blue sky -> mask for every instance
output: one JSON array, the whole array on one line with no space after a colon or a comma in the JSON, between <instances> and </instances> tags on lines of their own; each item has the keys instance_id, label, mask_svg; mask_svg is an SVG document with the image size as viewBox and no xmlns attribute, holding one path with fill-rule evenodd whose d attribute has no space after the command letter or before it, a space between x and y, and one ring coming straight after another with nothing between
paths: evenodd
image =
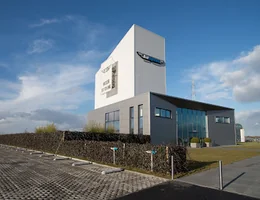
<instances>
[{"instance_id":1,"label":"blue sky","mask_svg":"<svg viewBox=\"0 0 260 200\"><path fill-rule=\"evenodd\" d=\"M167 88L167 94L185 98L191 98L191 79L194 78L196 89L196 100L236 108L236 121L245 126L246 135L260 135L260 25L260 2L256 0L242 1L231 0L227 1L157 1L156 3L145 0L141 1L73 1L28 1L1 1L0 15L0 132L22 132L26 129L31 131L37 126L51 122L55 122L60 128L69 129L76 129L84 126L86 113L94 107L94 75L100 65L134 23L154 32L166 38Z\"/></svg>"}]
</instances>

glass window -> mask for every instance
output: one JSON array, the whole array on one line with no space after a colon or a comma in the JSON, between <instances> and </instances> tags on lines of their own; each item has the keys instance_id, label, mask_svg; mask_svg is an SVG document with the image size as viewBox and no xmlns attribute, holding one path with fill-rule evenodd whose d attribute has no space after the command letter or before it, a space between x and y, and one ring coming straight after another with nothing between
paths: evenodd
<instances>
[{"instance_id":1,"label":"glass window","mask_svg":"<svg viewBox=\"0 0 260 200\"><path fill-rule=\"evenodd\" d=\"M134 107L130 107L130 118L134 118Z\"/></svg>"},{"instance_id":2,"label":"glass window","mask_svg":"<svg viewBox=\"0 0 260 200\"><path fill-rule=\"evenodd\" d=\"M132 135L134 132L134 107L130 107L130 123L129 127L130 129L129 131Z\"/></svg>"},{"instance_id":3,"label":"glass window","mask_svg":"<svg viewBox=\"0 0 260 200\"><path fill-rule=\"evenodd\" d=\"M155 108L155 116L160 116L160 109L159 108Z\"/></svg>"},{"instance_id":4,"label":"glass window","mask_svg":"<svg viewBox=\"0 0 260 200\"><path fill-rule=\"evenodd\" d=\"M167 118L171 118L171 112L168 110L166 110L166 116Z\"/></svg>"},{"instance_id":5,"label":"glass window","mask_svg":"<svg viewBox=\"0 0 260 200\"><path fill-rule=\"evenodd\" d=\"M120 114L118 109L117 111L113 111L105 114L105 130L109 129L107 128L109 127L113 127L117 133L120 132Z\"/></svg>"},{"instance_id":6,"label":"glass window","mask_svg":"<svg viewBox=\"0 0 260 200\"><path fill-rule=\"evenodd\" d=\"M224 123L228 123L229 125L230 121L230 118L229 117L225 117L224 119Z\"/></svg>"},{"instance_id":7,"label":"glass window","mask_svg":"<svg viewBox=\"0 0 260 200\"><path fill-rule=\"evenodd\" d=\"M160 108L155 108L155 116L161 117L164 118L171 118L171 111L169 110L164 109ZM180 113L180 109L178 110L177 108L176 113L177 115L178 113L179 111Z\"/></svg>"},{"instance_id":8,"label":"glass window","mask_svg":"<svg viewBox=\"0 0 260 200\"><path fill-rule=\"evenodd\" d=\"M218 123L224 123L224 117L221 117L217 116L215 120L217 124Z\"/></svg>"},{"instance_id":9,"label":"glass window","mask_svg":"<svg viewBox=\"0 0 260 200\"><path fill-rule=\"evenodd\" d=\"M116 132L118 133L119 131L119 121L114 121L113 126Z\"/></svg>"},{"instance_id":10,"label":"glass window","mask_svg":"<svg viewBox=\"0 0 260 200\"><path fill-rule=\"evenodd\" d=\"M164 109L161 109L161 117L166 117L166 114Z\"/></svg>"},{"instance_id":11,"label":"glass window","mask_svg":"<svg viewBox=\"0 0 260 200\"><path fill-rule=\"evenodd\" d=\"M114 121L114 112L110 112L109 115L109 121Z\"/></svg>"},{"instance_id":12,"label":"glass window","mask_svg":"<svg viewBox=\"0 0 260 200\"><path fill-rule=\"evenodd\" d=\"M139 116L142 117L143 115L143 105L139 105Z\"/></svg>"},{"instance_id":13,"label":"glass window","mask_svg":"<svg viewBox=\"0 0 260 200\"><path fill-rule=\"evenodd\" d=\"M109 117L107 116L109 116L107 112L105 115L105 120L106 122L109 121Z\"/></svg>"},{"instance_id":14,"label":"glass window","mask_svg":"<svg viewBox=\"0 0 260 200\"><path fill-rule=\"evenodd\" d=\"M114 120L119 120L119 111L115 111Z\"/></svg>"},{"instance_id":15,"label":"glass window","mask_svg":"<svg viewBox=\"0 0 260 200\"><path fill-rule=\"evenodd\" d=\"M138 132L139 134L143 134L143 105L139 105L138 108Z\"/></svg>"},{"instance_id":16,"label":"glass window","mask_svg":"<svg viewBox=\"0 0 260 200\"><path fill-rule=\"evenodd\" d=\"M130 133L133 134L134 132L134 120L132 118L130 121Z\"/></svg>"}]
</instances>

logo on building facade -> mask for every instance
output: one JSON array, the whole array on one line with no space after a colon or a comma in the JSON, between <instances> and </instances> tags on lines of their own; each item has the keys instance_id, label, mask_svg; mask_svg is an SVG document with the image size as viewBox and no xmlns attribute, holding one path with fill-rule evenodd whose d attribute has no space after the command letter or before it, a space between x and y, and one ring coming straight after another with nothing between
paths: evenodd
<instances>
[{"instance_id":1,"label":"logo on building facade","mask_svg":"<svg viewBox=\"0 0 260 200\"><path fill-rule=\"evenodd\" d=\"M137 54L143 59L148 62L149 62L153 63L157 65L164 66L165 64L165 62L164 61L153 57L137 51Z\"/></svg>"}]
</instances>

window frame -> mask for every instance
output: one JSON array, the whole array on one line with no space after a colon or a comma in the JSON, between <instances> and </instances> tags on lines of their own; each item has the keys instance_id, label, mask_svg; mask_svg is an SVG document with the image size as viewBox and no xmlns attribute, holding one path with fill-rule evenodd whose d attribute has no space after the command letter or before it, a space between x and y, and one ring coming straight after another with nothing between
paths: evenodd
<instances>
[{"instance_id":1,"label":"window frame","mask_svg":"<svg viewBox=\"0 0 260 200\"><path fill-rule=\"evenodd\" d=\"M231 121L230 117L219 116L215 116L215 123L222 124L230 124L231 122ZM225 119L228 119L228 122L225 121ZM222 119L220 121L216 119Z\"/></svg>"},{"instance_id":2,"label":"window frame","mask_svg":"<svg viewBox=\"0 0 260 200\"><path fill-rule=\"evenodd\" d=\"M154 116L157 117L161 118L172 119L172 111L171 110L158 107L155 107L154 112ZM167 114L165 113L169 112L170 114L169 118L168 116L167 118ZM157 115L157 114L156 110L157 112L159 109L159 115ZM164 116L163 117L162 112L164 112Z\"/></svg>"},{"instance_id":3,"label":"window frame","mask_svg":"<svg viewBox=\"0 0 260 200\"><path fill-rule=\"evenodd\" d=\"M141 105L138 105L138 134L141 134L142 136L143 132L143 104L139 104ZM142 128L140 128L141 126L140 120L142 123Z\"/></svg>"},{"instance_id":4,"label":"window frame","mask_svg":"<svg viewBox=\"0 0 260 200\"><path fill-rule=\"evenodd\" d=\"M120 133L120 110L114 110L116 111L112 111L105 113L105 130L106 132L109 125L113 124L113 126L115 129L115 133ZM119 123L119 125L118 129L116 128L115 123ZM109 117L110 115L110 113L112 117L113 115L113 119L111 121ZM118 113L118 119L116 119L116 116L115 118L117 111Z\"/></svg>"},{"instance_id":5,"label":"window frame","mask_svg":"<svg viewBox=\"0 0 260 200\"><path fill-rule=\"evenodd\" d=\"M134 134L134 106L131 106L129 109L129 132L130 134ZM132 129L132 125L133 123L133 127Z\"/></svg>"}]
</instances>

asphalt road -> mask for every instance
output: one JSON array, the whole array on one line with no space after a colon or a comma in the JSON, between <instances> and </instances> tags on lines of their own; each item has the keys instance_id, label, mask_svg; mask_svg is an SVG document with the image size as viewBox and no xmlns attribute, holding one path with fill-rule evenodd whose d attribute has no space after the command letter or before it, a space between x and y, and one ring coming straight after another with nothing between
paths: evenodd
<instances>
[{"instance_id":1,"label":"asphalt road","mask_svg":"<svg viewBox=\"0 0 260 200\"><path fill-rule=\"evenodd\" d=\"M255 198L240 195L223 191L202 187L180 182L178 181L171 181L169 182L163 183L159 185L137 192L118 198L118 200L144 200L148 199L169 200L175 200L173 199L182 200L192 199L199 200L255 200Z\"/></svg>"}]
</instances>

